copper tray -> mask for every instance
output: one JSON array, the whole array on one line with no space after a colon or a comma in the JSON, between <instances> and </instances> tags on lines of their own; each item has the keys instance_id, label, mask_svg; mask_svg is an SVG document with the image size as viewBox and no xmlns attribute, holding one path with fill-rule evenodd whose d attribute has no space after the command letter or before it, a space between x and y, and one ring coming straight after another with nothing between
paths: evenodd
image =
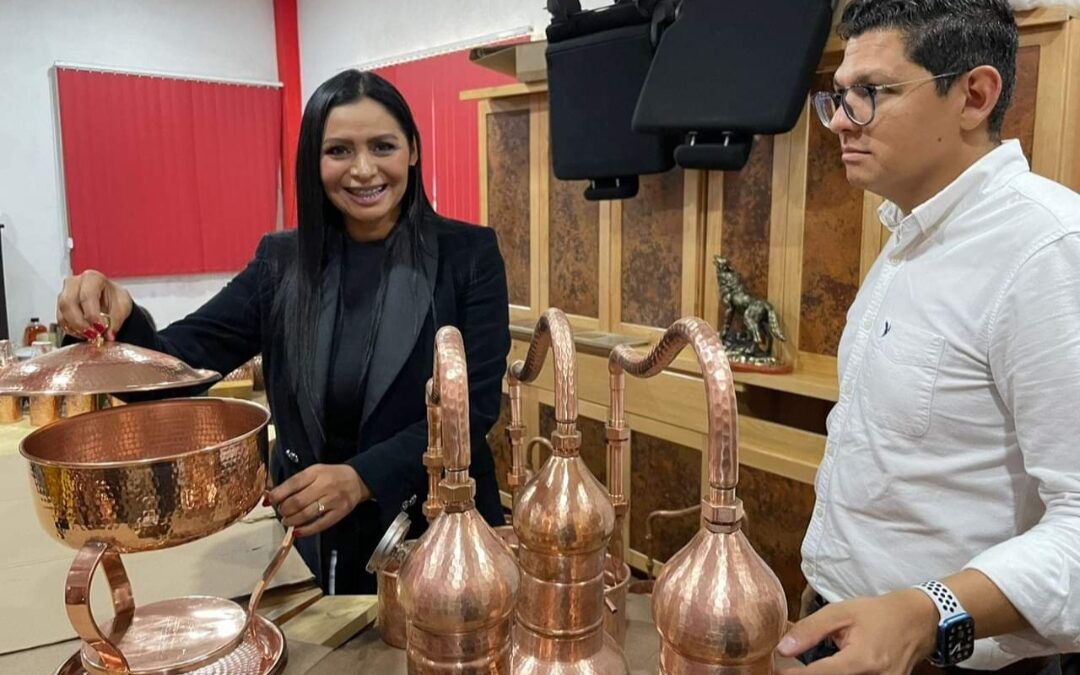
<instances>
[{"instance_id":1,"label":"copper tray","mask_svg":"<svg viewBox=\"0 0 1080 675\"><path fill-rule=\"evenodd\" d=\"M193 671L188 671L192 675L275 675L282 672L287 662L286 642L281 630L270 621L261 616L256 616L252 623L252 630L246 632L244 639L235 649L217 660ZM56 671L56 675L97 675L83 666L80 651L74 654Z\"/></svg>"}]
</instances>

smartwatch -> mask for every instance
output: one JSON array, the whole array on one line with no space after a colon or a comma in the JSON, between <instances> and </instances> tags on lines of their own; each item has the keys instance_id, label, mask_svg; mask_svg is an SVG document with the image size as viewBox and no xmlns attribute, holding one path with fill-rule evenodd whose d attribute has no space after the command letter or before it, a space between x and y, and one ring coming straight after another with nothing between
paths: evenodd
<instances>
[{"instance_id":1,"label":"smartwatch","mask_svg":"<svg viewBox=\"0 0 1080 675\"><path fill-rule=\"evenodd\" d=\"M939 667L953 666L971 657L974 651L975 632L974 627L974 620L964 609L949 588L937 581L928 581L914 587L923 592L933 601L939 612L939 622L937 627L935 648L928 660L933 665Z\"/></svg>"}]
</instances>

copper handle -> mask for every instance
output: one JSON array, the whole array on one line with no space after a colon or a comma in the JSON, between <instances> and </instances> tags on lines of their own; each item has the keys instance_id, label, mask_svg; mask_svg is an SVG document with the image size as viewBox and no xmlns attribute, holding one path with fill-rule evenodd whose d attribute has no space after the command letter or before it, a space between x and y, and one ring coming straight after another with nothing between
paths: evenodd
<instances>
[{"instance_id":1,"label":"copper handle","mask_svg":"<svg viewBox=\"0 0 1080 675\"><path fill-rule=\"evenodd\" d=\"M655 559L655 552L653 546L653 524L656 519L673 519L683 517L691 514L700 512L701 508L701 503L692 506L676 510L659 510L649 513L646 520L645 544L647 559L647 578L650 582L654 577Z\"/></svg>"},{"instance_id":2,"label":"copper handle","mask_svg":"<svg viewBox=\"0 0 1080 675\"><path fill-rule=\"evenodd\" d=\"M539 466L541 463L537 461L537 457L535 448L538 446L544 447L550 454L554 454L555 450L550 440L542 436L538 436L531 439L528 444L526 452L531 456L531 460L534 466ZM526 477L526 482L531 479L534 473L532 469L527 468L523 469Z\"/></svg>"},{"instance_id":3,"label":"copper handle","mask_svg":"<svg viewBox=\"0 0 1080 675\"><path fill-rule=\"evenodd\" d=\"M101 663L108 673L130 673L129 663L118 648L101 631L93 615L90 599L91 583L99 565L103 566L110 588L115 614L113 622L114 630L123 630L133 617L135 608L131 586L119 554L110 551L108 543L93 540L86 543L79 549L67 575L65 594L66 611L70 622L79 637L98 653Z\"/></svg>"},{"instance_id":4,"label":"copper handle","mask_svg":"<svg viewBox=\"0 0 1080 675\"><path fill-rule=\"evenodd\" d=\"M294 527L289 527L286 531L280 546L272 558L249 598L247 617L244 631L251 631L251 638L262 647L267 656L272 656L266 652L268 647L258 636L254 618L259 604L273 577L283 564L292 547L294 539Z\"/></svg>"}]
</instances>

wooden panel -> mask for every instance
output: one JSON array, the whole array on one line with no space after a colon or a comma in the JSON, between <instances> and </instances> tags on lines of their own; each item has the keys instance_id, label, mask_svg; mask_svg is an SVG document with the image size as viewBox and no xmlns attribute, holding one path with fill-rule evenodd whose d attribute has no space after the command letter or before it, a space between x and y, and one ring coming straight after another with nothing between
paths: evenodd
<instances>
[{"instance_id":1,"label":"wooden panel","mask_svg":"<svg viewBox=\"0 0 1080 675\"><path fill-rule=\"evenodd\" d=\"M746 518L743 529L754 548L779 578L786 592L790 619L796 620L799 608L799 597L806 583L800 569L802 540L810 519L814 504L814 491L812 486L770 473L741 466L738 492L744 503Z\"/></svg>"},{"instance_id":2,"label":"wooden panel","mask_svg":"<svg viewBox=\"0 0 1080 675\"><path fill-rule=\"evenodd\" d=\"M837 137L815 120L811 120L809 134L805 219L803 237L801 304L799 324L799 348L804 351L835 356L848 307L852 304L859 285L862 230L863 192L848 183L841 159ZM817 75L812 91L831 90L833 71Z\"/></svg>"},{"instance_id":3,"label":"wooden panel","mask_svg":"<svg viewBox=\"0 0 1080 675\"><path fill-rule=\"evenodd\" d=\"M1040 46L1032 45L1019 48L1017 63L1016 83L1012 101L1005 117L1002 130L1002 139L1019 138L1027 160L1032 161L1035 129L1037 91L1039 82Z\"/></svg>"},{"instance_id":4,"label":"wooden panel","mask_svg":"<svg viewBox=\"0 0 1080 675\"><path fill-rule=\"evenodd\" d=\"M487 165L488 179L487 212L488 224L499 234L500 248L506 263L510 303L530 307L531 282L530 278L530 114L527 109L493 113L487 116Z\"/></svg>"},{"instance_id":5,"label":"wooden panel","mask_svg":"<svg viewBox=\"0 0 1080 675\"><path fill-rule=\"evenodd\" d=\"M607 480L605 438L604 422L579 415L578 428L582 437L581 456L592 473L600 482L606 485ZM550 437L555 428L555 409L551 406L540 403L539 433L546 438ZM545 449L540 456L546 461L548 454Z\"/></svg>"},{"instance_id":6,"label":"wooden panel","mask_svg":"<svg viewBox=\"0 0 1080 675\"><path fill-rule=\"evenodd\" d=\"M665 328L680 316L684 211L684 173L677 169L660 175L641 176L639 196L622 203L620 292L621 322Z\"/></svg>"},{"instance_id":7,"label":"wooden panel","mask_svg":"<svg viewBox=\"0 0 1080 675\"><path fill-rule=\"evenodd\" d=\"M750 386L738 394L738 408L740 416L747 415L753 418L821 435L826 433L826 418L834 403L830 401L760 387Z\"/></svg>"},{"instance_id":8,"label":"wooden panel","mask_svg":"<svg viewBox=\"0 0 1080 675\"><path fill-rule=\"evenodd\" d=\"M507 477L510 469L511 459L510 446L506 434L506 428L510 421L510 412L509 397L504 394L501 398L501 408L499 417L486 437L493 454L496 476L500 490L510 493L510 488L507 482Z\"/></svg>"},{"instance_id":9,"label":"wooden panel","mask_svg":"<svg viewBox=\"0 0 1080 675\"><path fill-rule=\"evenodd\" d=\"M741 275L752 292L762 298L768 297L770 227L772 204L773 154L773 136L763 136L758 139L744 169L738 172L725 172L723 179L723 221L721 243L721 252ZM715 283L715 269L709 259L710 283Z\"/></svg>"},{"instance_id":10,"label":"wooden panel","mask_svg":"<svg viewBox=\"0 0 1080 675\"><path fill-rule=\"evenodd\" d=\"M552 173L549 177L549 219L548 224L549 304L571 314L595 318L599 317L599 301L600 293L598 272L599 260L599 205L584 198L585 181L560 181Z\"/></svg>"},{"instance_id":11,"label":"wooden panel","mask_svg":"<svg viewBox=\"0 0 1080 675\"><path fill-rule=\"evenodd\" d=\"M649 513L658 510L679 509L697 504L700 500L702 455L700 450L634 431L631 441L630 520L630 548L646 553L645 541L646 521ZM681 519L662 520L654 530L653 557L663 562L684 546L699 529L700 518L692 515Z\"/></svg>"}]
</instances>

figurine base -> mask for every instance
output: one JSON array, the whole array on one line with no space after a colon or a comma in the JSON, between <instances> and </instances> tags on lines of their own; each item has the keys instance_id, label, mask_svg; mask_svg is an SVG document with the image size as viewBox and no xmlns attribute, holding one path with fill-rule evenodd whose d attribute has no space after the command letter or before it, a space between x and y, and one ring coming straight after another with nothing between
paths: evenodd
<instances>
[{"instance_id":1,"label":"figurine base","mask_svg":"<svg viewBox=\"0 0 1080 675\"><path fill-rule=\"evenodd\" d=\"M788 374L794 371L794 363L786 363L771 357L754 357L728 352L727 357L731 370L739 372L756 372L768 374Z\"/></svg>"}]
</instances>

